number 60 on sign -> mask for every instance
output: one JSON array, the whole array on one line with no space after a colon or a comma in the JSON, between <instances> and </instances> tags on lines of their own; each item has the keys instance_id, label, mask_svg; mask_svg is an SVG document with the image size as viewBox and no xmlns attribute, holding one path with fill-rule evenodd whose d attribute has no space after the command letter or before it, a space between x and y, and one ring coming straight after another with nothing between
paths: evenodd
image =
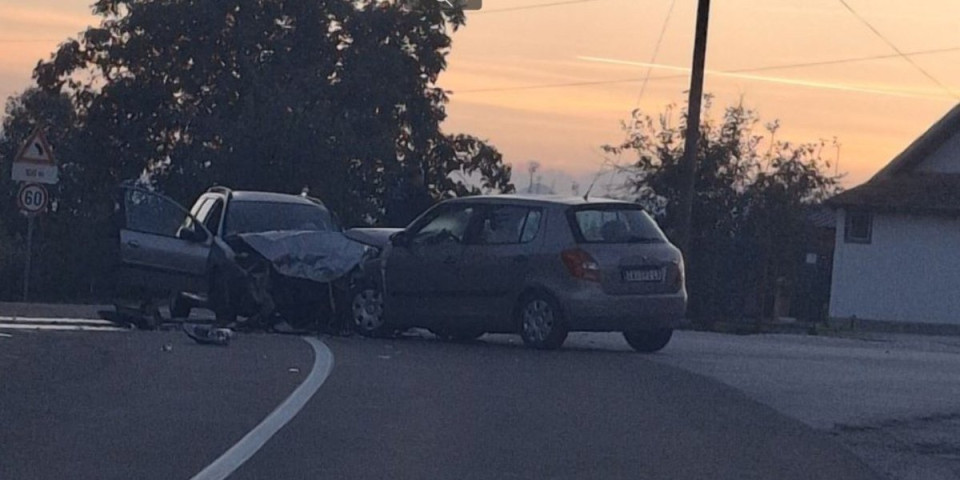
<instances>
[{"instance_id":1,"label":"number 60 on sign","mask_svg":"<svg viewBox=\"0 0 960 480\"><path fill-rule=\"evenodd\" d=\"M49 198L47 190L41 184L24 184L20 189L18 196L18 204L22 212L28 215L35 215L41 213L46 209Z\"/></svg>"}]
</instances>

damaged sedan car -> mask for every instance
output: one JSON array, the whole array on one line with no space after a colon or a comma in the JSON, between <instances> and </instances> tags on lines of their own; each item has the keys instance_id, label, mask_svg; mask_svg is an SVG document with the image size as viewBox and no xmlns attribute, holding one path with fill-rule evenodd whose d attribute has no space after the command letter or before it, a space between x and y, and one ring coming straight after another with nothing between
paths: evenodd
<instances>
[{"instance_id":1,"label":"damaged sedan car","mask_svg":"<svg viewBox=\"0 0 960 480\"><path fill-rule=\"evenodd\" d=\"M320 200L301 195L231 190L216 186L200 196L189 211L163 195L137 187L124 187L121 216L123 221L120 233L121 284L136 289L143 302L141 306L153 327L162 320L152 299L169 297L171 317L186 318L194 307L206 307L214 312L218 324L270 329L282 321L298 329L339 325L340 311L348 312L351 288L372 248L345 237L336 217Z\"/></svg>"}]
</instances>

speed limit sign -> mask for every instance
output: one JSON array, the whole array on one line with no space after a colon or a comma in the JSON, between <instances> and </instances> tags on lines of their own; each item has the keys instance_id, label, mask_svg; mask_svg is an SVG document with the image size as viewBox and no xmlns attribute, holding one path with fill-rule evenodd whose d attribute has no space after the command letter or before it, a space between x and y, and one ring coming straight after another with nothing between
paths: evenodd
<instances>
[{"instance_id":1,"label":"speed limit sign","mask_svg":"<svg viewBox=\"0 0 960 480\"><path fill-rule=\"evenodd\" d=\"M28 215L35 215L41 213L46 209L49 198L48 192L44 186L39 184L24 184L20 189L18 196L18 204L22 212Z\"/></svg>"}]
</instances>

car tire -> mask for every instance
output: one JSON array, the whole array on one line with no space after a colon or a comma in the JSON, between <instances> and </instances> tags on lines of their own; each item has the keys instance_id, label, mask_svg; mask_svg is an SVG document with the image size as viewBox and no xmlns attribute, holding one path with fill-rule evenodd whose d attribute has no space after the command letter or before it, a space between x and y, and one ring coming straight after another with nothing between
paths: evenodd
<instances>
[{"instance_id":1,"label":"car tire","mask_svg":"<svg viewBox=\"0 0 960 480\"><path fill-rule=\"evenodd\" d=\"M389 337L395 335L396 329L386 322L383 306L383 297L382 290L372 283L363 283L351 289L350 302L350 313L352 322L358 333L364 336L375 338Z\"/></svg>"},{"instance_id":2,"label":"car tire","mask_svg":"<svg viewBox=\"0 0 960 480\"><path fill-rule=\"evenodd\" d=\"M228 325L236 322L238 316L235 306L231 304L230 286L227 278L215 271L211 277L209 292L209 298L210 306L215 315L217 325Z\"/></svg>"},{"instance_id":3,"label":"car tire","mask_svg":"<svg viewBox=\"0 0 960 480\"><path fill-rule=\"evenodd\" d=\"M140 309L141 318L137 325L140 329L147 330L158 330L164 321L157 303L154 299L146 299L141 302Z\"/></svg>"},{"instance_id":4,"label":"car tire","mask_svg":"<svg viewBox=\"0 0 960 480\"><path fill-rule=\"evenodd\" d=\"M189 317L192 309L191 305L187 302L179 292L174 292L171 296L169 303L169 308L171 317L177 319L185 319Z\"/></svg>"},{"instance_id":5,"label":"car tire","mask_svg":"<svg viewBox=\"0 0 960 480\"><path fill-rule=\"evenodd\" d=\"M516 313L519 332L524 343L528 347L545 350L558 349L564 342L568 334L568 327L556 300L547 294L541 293L534 293L523 296L518 304Z\"/></svg>"},{"instance_id":6,"label":"car tire","mask_svg":"<svg viewBox=\"0 0 960 480\"><path fill-rule=\"evenodd\" d=\"M669 342L673 333L673 329L665 328L654 330L637 330L625 331L623 334L627 342L635 351L643 353L651 353L656 352L664 348Z\"/></svg>"}]
</instances>

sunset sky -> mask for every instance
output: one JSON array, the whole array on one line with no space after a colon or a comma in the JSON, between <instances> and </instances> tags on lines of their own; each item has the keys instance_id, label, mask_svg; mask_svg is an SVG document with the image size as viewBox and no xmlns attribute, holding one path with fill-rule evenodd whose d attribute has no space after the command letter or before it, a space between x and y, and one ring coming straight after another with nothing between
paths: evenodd
<instances>
[{"instance_id":1,"label":"sunset sky","mask_svg":"<svg viewBox=\"0 0 960 480\"><path fill-rule=\"evenodd\" d=\"M688 83L697 0L484 0L482 10L468 12L467 26L455 33L448 69L441 77L440 86L453 91L444 131L475 134L494 144L515 167L514 183L523 188L527 183L526 165L533 159L543 164L544 183L566 193L573 179L588 184L604 161L598 146L623 139L619 124L635 106L654 115L671 103L683 104ZM704 90L715 95L715 113L743 97L747 105L758 110L765 121L780 119L779 138L801 143L839 137L841 172L849 172L844 183L848 188L866 180L960 100L960 3L955 0L847 0L847 4L866 19L879 35L850 12L840 0L713 0ZM31 68L63 40L98 20L89 13L90 0L0 0L0 97L4 98L29 86ZM666 23L662 44L654 58L656 42ZM650 80L641 97L641 83L650 68ZM896 49L909 55L911 62L897 55ZM802 64L834 62L816 67ZM824 155L833 161L835 151Z\"/></svg>"}]
</instances>

